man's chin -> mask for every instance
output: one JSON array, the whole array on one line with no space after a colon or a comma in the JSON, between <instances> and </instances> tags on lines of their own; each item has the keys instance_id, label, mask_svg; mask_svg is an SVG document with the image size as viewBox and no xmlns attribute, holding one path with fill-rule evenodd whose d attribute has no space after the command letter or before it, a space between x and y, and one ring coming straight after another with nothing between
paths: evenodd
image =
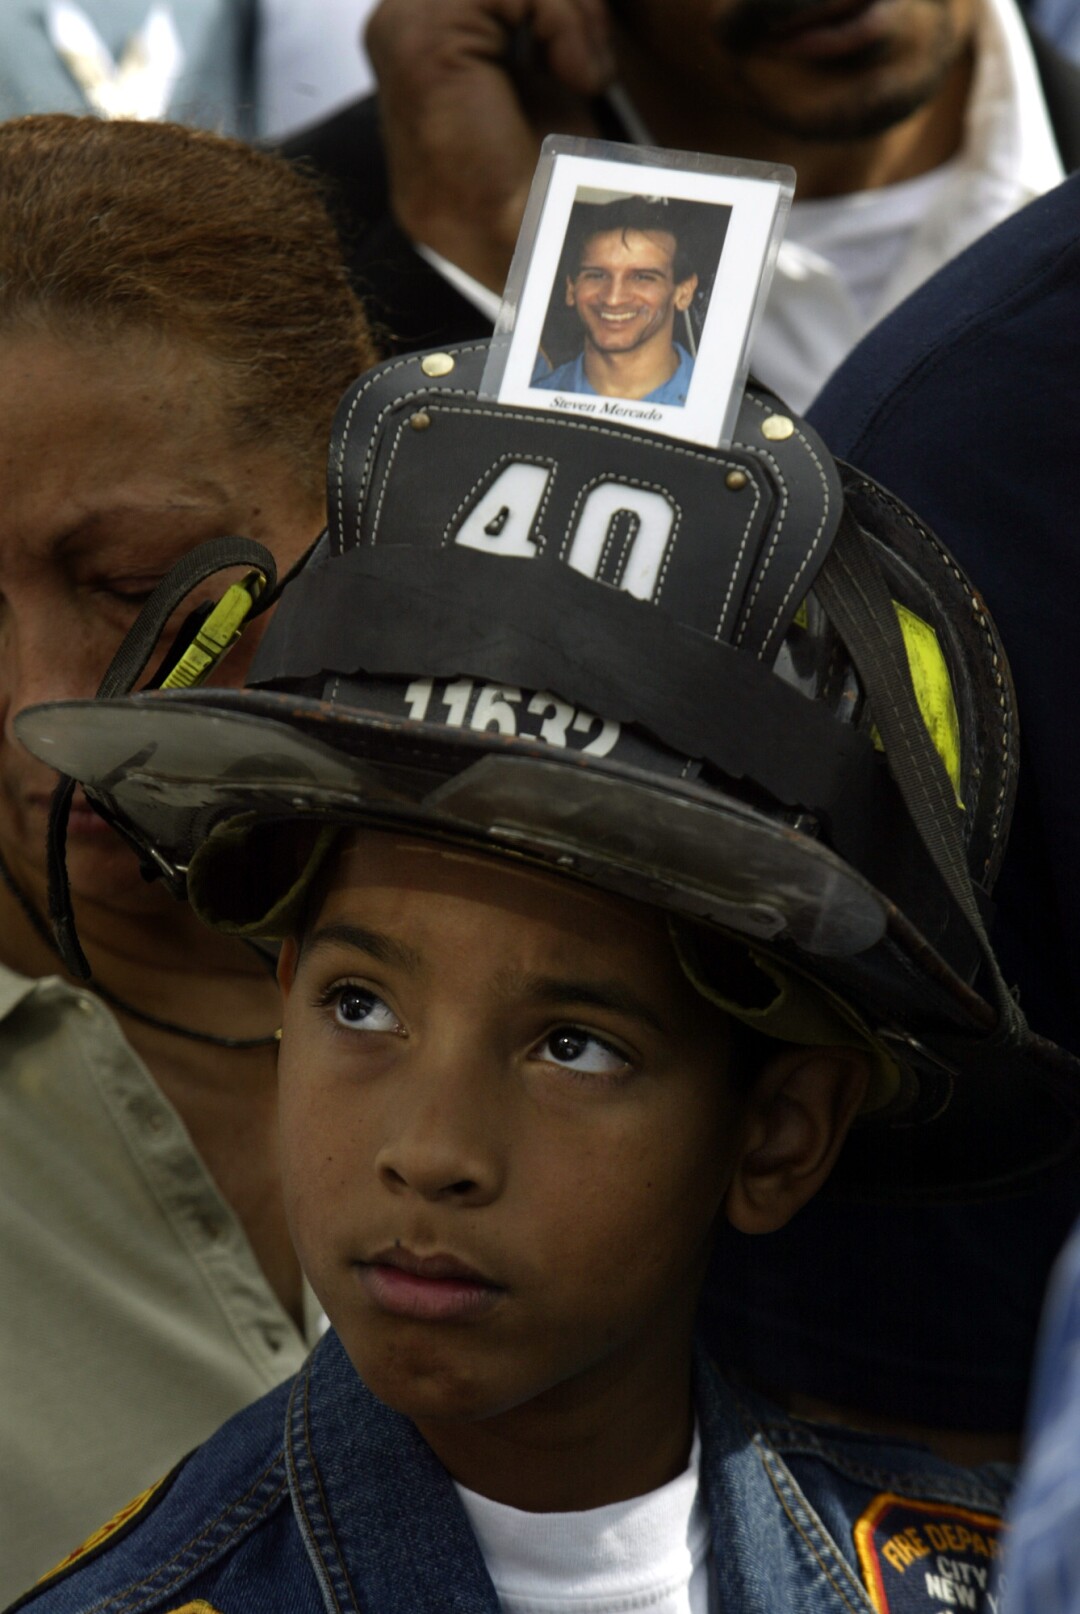
<instances>
[{"instance_id":1,"label":"man's chin","mask_svg":"<svg viewBox=\"0 0 1080 1614\"><path fill-rule=\"evenodd\" d=\"M800 93L794 84L781 93L778 85L756 87L746 78L753 110L763 125L786 136L822 144L876 139L905 122L937 98L963 52L943 33L935 49L905 68L887 61L876 64L871 51L864 60L854 59L814 67L810 92Z\"/></svg>"},{"instance_id":2,"label":"man's chin","mask_svg":"<svg viewBox=\"0 0 1080 1614\"><path fill-rule=\"evenodd\" d=\"M773 129L786 135L822 145L873 140L904 123L925 105L929 97L920 88L901 88L875 96L849 99L830 107L816 108L801 116L798 109L774 109L768 119Z\"/></svg>"},{"instance_id":3,"label":"man's chin","mask_svg":"<svg viewBox=\"0 0 1080 1614\"><path fill-rule=\"evenodd\" d=\"M610 359L636 352L646 343L647 337L638 335L633 337L617 337L598 342L593 340L590 345L599 356Z\"/></svg>"}]
</instances>

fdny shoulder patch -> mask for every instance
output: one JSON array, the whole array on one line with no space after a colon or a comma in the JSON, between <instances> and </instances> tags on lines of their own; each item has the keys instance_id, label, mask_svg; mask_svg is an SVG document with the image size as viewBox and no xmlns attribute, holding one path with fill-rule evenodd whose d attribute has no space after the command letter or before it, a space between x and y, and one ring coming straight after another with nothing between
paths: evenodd
<instances>
[{"instance_id":1,"label":"fdny shoulder patch","mask_svg":"<svg viewBox=\"0 0 1080 1614\"><path fill-rule=\"evenodd\" d=\"M127 1527L133 1524L156 1498L160 1499L168 1482L173 1479L178 1470L174 1469L167 1476L156 1482L134 1498L40 1579L38 1585L52 1580L68 1572L76 1565L96 1552Z\"/></svg>"},{"instance_id":2,"label":"fdny shoulder patch","mask_svg":"<svg viewBox=\"0 0 1080 1614\"><path fill-rule=\"evenodd\" d=\"M855 1524L854 1540L865 1585L875 1614L950 1614L964 1609L986 1614L998 1614L1000 1596L996 1581L1004 1524L999 1517L945 1504L922 1501L885 1493L877 1495Z\"/></svg>"}]
</instances>

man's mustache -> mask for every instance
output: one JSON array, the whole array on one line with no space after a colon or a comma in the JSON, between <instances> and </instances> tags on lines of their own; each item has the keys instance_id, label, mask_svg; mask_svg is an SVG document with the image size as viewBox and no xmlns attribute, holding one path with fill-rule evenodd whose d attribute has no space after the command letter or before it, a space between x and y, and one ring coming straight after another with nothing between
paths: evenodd
<instances>
[{"instance_id":1,"label":"man's mustache","mask_svg":"<svg viewBox=\"0 0 1080 1614\"><path fill-rule=\"evenodd\" d=\"M725 49L735 53L750 51L800 26L803 21L815 20L820 12L823 20L839 19L857 13L870 0L739 0L733 8L715 22L715 31L720 43Z\"/></svg>"}]
</instances>

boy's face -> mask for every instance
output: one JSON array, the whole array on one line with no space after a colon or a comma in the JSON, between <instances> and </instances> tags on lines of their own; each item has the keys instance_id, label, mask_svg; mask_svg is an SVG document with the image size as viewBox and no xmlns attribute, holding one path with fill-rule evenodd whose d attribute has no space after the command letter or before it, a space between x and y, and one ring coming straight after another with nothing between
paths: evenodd
<instances>
[{"instance_id":1,"label":"boy's face","mask_svg":"<svg viewBox=\"0 0 1080 1614\"><path fill-rule=\"evenodd\" d=\"M540 1398L598 1394L611 1380L671 1371L671 1351L688 1360L689 1335L712 1232L737 1153L742 1111L725 1078L726 1020L693 990L678 967L663 918L649 910L528 869L415 839L366 830L350 838L339 858L324 902L300 949L288 943L281 964L286 1000L280 1061L283 1173L290 1224L303 1265L362 1378L379 1397L414 1419L486 1419Z\"/></svg>"}]
</instances>

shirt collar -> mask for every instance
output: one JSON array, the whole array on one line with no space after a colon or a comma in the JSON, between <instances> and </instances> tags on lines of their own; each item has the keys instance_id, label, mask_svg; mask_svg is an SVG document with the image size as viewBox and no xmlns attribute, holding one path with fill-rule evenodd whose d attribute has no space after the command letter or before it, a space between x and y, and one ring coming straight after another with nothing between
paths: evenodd
<instances>
[{"instance_id":1,"label":"shirt collar","mask_svg":"<svg viewBox=\"0 0 1080 1614\"><path fill-rule=\"evenodd\" d=\"M0 1021L6 1019L20 1003L34 991L38 984L36 979L19 974L0 963Z\"/></svg>"},{"instance_id":2,"label":"shirt collar","mask_svg":"<svg viewBox=\"0 0 1080 1614\"><path fill-rule=\"evenodd\" d=\"M976 63L966 119L964 145L960 155L965 168L990 173L1028 201L1059 184L1066 177L1054 135L1032 47L1015 0L982 0L976 26Z\"/></svg>"},{"instance_id":3,"label":"shirt collar","mask_svg":"<svg viewBox=\"0 0 1080 1614\"><path fill-rule=\"evenodd\" d=\"M683 402L692 377L694 361L686 348L679 342L673 339L673 345L678 359L676 371L668 379L638 401L644 403L648 402L671 403L675 399L663 396L667 392L683 394ZM569 380L564 390L594 396L598 395L586 376L584 363L585 353L583 348L572 362Z\"/></svg>"}]
</instances>

